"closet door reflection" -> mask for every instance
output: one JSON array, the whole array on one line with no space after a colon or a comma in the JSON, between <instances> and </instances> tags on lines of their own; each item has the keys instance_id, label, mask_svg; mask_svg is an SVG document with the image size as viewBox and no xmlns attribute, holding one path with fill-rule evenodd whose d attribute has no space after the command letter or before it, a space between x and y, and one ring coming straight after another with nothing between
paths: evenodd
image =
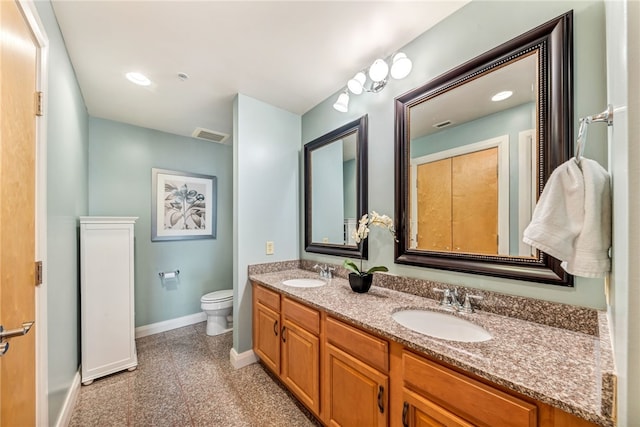
<instances>
[{"instance_id":1,"label":"closet door reflection","mask_svg":"<svg viewBox=\"0 0 640 427\"><path fill-rule=\"evenodd\" d=\"M412 239L415 248L420 250L447 251L488 254L498 254L498 164L497 147L471 153L416 165L417 213L416 230Z\"/></svg>"}]
</instances>

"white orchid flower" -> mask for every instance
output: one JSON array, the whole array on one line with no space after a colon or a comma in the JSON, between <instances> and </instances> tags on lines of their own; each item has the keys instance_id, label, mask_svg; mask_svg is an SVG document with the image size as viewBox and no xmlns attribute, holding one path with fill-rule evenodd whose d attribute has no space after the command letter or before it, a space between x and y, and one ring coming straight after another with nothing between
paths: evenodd
<instances>
[{"instance_id":1,"label":"white orchid flower","mask_svg":"<svg viewBox=\"0 0 640 427\"><path fill-rule=\"evenodd\" d=\"M396 242L394 224L392 219L386 215L379 215L376 211L372 211L371 214L364 214L358 222L358 228L353 231L351 236L358 245L368 237L370 230L369 226L376 226L386 228L392 235ZM361 274L362 266L362 257L360 257L360 268L357 267L356 264L351 261L347 260L344 261L343 266L357 274ZM377 266L369 269L365 274L369 274L375 271L389 271L385 266Z\"/></svg>"}]
</instances>

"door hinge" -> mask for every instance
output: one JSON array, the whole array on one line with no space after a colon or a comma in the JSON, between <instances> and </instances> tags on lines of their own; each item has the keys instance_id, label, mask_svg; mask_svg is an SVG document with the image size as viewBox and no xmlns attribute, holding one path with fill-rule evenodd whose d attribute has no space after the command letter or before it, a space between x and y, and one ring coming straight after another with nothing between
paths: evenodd
<instances>
[{"instance_id":1,"label":"door hinge","mask_svg":"<svg viewBox=\"0 0 640 427\"><path fill-rule=\"evenodd\" d=\"M42 104L43 100L43 92L37 90L36 95L36 116L43 116L43 108Z\"/></svg>"},{"instance_id":2,"label":"door hinge","mask_svg":"<svg viewBox=\"0 0 640 427\"><path fill-rule=\"evenodd\" d=\"M42 261L36 261L35 264L35 285L37 286L42 284L43 282L43 268Z\"/></svg>"}]
</instances>

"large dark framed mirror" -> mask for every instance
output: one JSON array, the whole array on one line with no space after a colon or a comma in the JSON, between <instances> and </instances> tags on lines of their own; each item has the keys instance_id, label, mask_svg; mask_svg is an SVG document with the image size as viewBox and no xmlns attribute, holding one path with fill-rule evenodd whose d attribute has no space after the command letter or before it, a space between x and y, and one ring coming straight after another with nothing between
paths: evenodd
<instances>
[{"instance_id":1,"label":"large dark framed mirror","mask_svg":"<svg viewBox=\"0 0 640 427\"><path fill-rule=\"evenodd\" d=\"M357 228L358 219L367 212L367 116L365 115L304 145L305 189L305 248L307 252L367 258L367 248L366 241L361 246L357 245L351 236L353 230Z\"/></svg>"},{"instance_id":2,"label":"large dark framed mirror","mask_svg":"<svg viewBox=\"0 0 640 427\"><path fill-rule=\"evenodd\" d=\"M398 237L395 254L397 263L568 286L573 286L573 277L562 269L558 260L523 243L521 234L530 221L534 206L551 172L573 153L572 12L568 12L467 62L415 89L396 98L396 189L395 212L398 223Z\"/></svg>"}]
</instances>

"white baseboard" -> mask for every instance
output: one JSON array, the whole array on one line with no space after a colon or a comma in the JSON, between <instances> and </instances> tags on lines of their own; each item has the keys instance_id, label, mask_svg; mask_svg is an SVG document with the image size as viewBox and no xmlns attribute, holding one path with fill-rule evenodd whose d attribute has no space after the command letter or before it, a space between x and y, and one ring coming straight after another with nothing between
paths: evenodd
<instances>
[{"instance_id":1,"label":"white baseboard","mask_svg":"<svg viewBox=\"0 0 640 427\"><path fill-rule=\"evenodd\" d=\"M247 366L257 362L258 358L252 349L239 354L236 351L234 347L230 351L230 360L232 365L235 369L239 369Z\"/></svg>"},{"instance_id":2,"label":"white baseboard","mask_svg":"<svg viewBox=\"0 0 640 427\"><path fill-rule=\"evenodd\" d=\"M142 326L135 328L135 337L139 338L159 333L202 322L207 320L207 315L203 312L193 314L169 320Z\"/></svg>"},{"instance_id":3,"label":"white baseboard","mask_svg":"<svg viewBox=\"0 0 640 427\"><path fill-rule=\"evenodd\" d=\"M80 368L76 373L74 377L71 385L64 402L57 420L56 419L55 427L67 427L71 420L72 415L80 390L81 379Z\"/></svg>"}]
</instances>

